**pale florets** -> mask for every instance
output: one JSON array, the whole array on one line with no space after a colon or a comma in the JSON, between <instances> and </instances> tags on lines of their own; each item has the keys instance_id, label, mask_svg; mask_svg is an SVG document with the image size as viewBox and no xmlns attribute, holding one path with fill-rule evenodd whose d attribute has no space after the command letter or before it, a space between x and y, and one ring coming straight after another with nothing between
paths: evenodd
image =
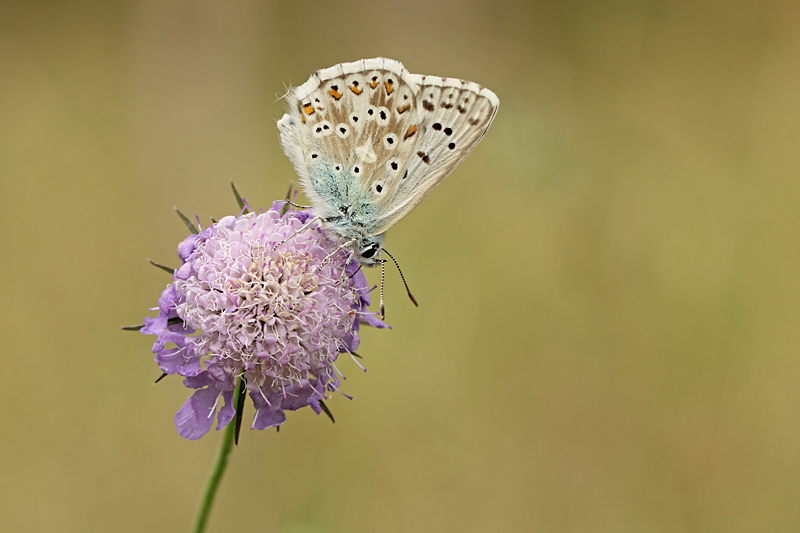
<instances>
[{"instance_id":1,"label":"pale florets","mask_svg":"<svg viewBox=\"0 0 800 533\"><path fill-rule=\"evenodd\" d=\"M279 212L282 202L278 202L266 213L226 217L199 234L188 237L177 249L184 264L174 272L175 282L165 289L159 301L159 317L145 319L144 333L159 335L154 347L156 361L165 373L183 375L185 385L197 390L176 415L176 426L182 437L198 439L209 430L219 405L217 430L234 418L233 395L236 377L243 376L256 410L251 428L262 429L279 425L285 420L284 410L294 410L309 404L317 414L321 410L319 402L340 385L335 364L338 355L358 349L360 322L383 328L385 324L367 312L370 294L365 277L355 262L316 226L297 232L312 216L304 211Z\"/></svg>"}]
</instances>

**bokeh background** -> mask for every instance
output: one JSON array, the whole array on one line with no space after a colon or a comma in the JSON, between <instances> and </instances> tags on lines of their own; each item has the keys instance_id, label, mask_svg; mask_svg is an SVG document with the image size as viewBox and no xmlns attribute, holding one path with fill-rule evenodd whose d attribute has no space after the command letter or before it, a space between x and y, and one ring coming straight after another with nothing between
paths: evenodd
<instances>
[{"instance_id":1,"label":"bokeh background","mask_svg":"<svg viewBox=\"0 0 800 533\"><path fill-rule=\"evenodd\" d=\"M0 315L3 324L0 444L0 528L4 531L187 531L220 433L189 443L175 433L172 416L190 392L175 378L151 385L159 374L150 352L153 338L118 330L121 325L139 323L169 280L145 259L176 265L175 246L187 234L172 206L206 220L237 212L229 181L255 206L281 198L295 174L279 147L275 122L282 114L285 88L332 64L380 55L399 59L413 72L473 79L499 94L501 109L483 142L445 183L390 232L388 242L421 305L414 309L393 272L387 282L389 332L366 331L361 348L369 373L343 362L351 402L340 396L331 402L337 424L306 410L292 413L281 431L245 432L221 488L209 531L330 532L416 531L695 532L798 531L800 517L800 3L775 1L515 1L306 2L252 1L27 2L0 2Z\"/></svg>"}]
</instances>

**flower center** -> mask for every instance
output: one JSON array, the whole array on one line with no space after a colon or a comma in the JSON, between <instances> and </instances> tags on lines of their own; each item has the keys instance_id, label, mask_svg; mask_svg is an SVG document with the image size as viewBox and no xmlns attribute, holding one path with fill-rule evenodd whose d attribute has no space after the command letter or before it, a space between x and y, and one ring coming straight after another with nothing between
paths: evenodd
<instances>
[{"instance_id":1,"label":"flower center","mask_svg":"<svg viewBox=\"0 0 800 533\"><path fill-rule=\"evenodd\" d=\"M201 335L193 337L195 354L200 357L206 367L214 365L223 367L229 375L244 371L249 383L259 385L284 387L317 376L316 371L324 369L326 374L345 344L344 339L352 330L355 314L352 310L360 297L343 272L343 265L322 262L325 255L295 245L291 251L274 252L269 244L245 247L212 236L196 250L192 260L195 274L178 284L177 289L183 300L177 307L178 314L190 326L202 331Z\"/></svg>"}]
</instances>

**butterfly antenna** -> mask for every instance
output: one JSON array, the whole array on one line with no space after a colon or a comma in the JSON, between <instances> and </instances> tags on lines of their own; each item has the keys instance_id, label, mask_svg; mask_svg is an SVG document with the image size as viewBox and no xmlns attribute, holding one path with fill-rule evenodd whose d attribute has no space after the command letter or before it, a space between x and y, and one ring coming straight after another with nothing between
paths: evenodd
<instances>
[{"instance_id":1,"label":"butterfly antenna","mask_svg":"<svg viewBox=\"0 0 800 533\"><path fill-rule=\"evenodd\" d=\"M406 290L409 297L416 307L418 307L418 303L410 291L403 274L399 264L391 254L385 248L381 251L387 252L386 253L392 260L395 264L397 268L403 282Z\"/></svg>"},{"instance_id":2,"label":"butterfly antenna","mask_svg":"<svg viewBox=\"0 0 800 533\"><path fill-rule=\"evenodd\" d=\"M381 276L380 299L380 308L381 320L385 319L384 294L385 267L385 260L381 260Z\"/></svg>"}]
</instances>

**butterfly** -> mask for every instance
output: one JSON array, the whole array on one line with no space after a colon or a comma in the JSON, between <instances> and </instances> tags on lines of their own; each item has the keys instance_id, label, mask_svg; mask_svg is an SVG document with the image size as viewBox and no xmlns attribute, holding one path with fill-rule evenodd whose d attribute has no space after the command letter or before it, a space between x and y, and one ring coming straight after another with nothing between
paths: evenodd
<instances>
[{"instance_id":1,"label":"butterfly","mask_svg":"<svg viewBox=\"0 0 800 533\"><path fill-rule=\"evenodd\" d=\"M354 254L362 265L369 266L380 263L384 233L407 214L454 170L485 135L498 109L499 100L493 92L475 83L458 79L410 74L400 62L385 58L373 58L337 65L317 71L303 84L290 90L285 97L289 110L278 122L282 147L300 177L301 185L325 231Z\"/></svg>"}]
</instances>

